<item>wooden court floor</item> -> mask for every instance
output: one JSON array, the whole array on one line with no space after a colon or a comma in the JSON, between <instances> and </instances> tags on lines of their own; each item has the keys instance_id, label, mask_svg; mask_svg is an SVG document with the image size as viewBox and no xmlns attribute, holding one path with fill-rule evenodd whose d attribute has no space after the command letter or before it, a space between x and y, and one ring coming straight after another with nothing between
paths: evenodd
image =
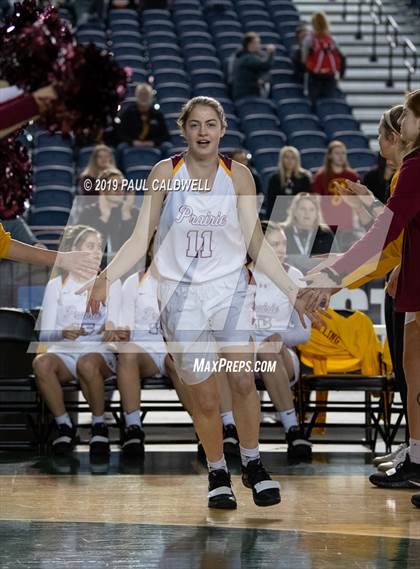
<instances>
[{"instance_id":1,"label":"wooden court floor","mask_svg":"<svg viewBox=\"0 0 420 569\"><path fill-rule=\"evenodd\" d=\"M118 453L112 453L110 462L91 464L87 453L76 454L71 460L60 461L0 453L0 568L94 568L235 569L239 568L336 569L420 569L420 511L410 504L411 490L387 491L372 487L366 477L372 470L369 457L361 453L316 453L311 464L289 465L283 453L265 453L264 462L282 486L282 503L277 507L259 508L253 504L250 491L241 485L238 463L232 464L234 490L238 501L238 510L231 512L209 511L206 505L207 480L205 468L192 452L149 452L142 463L125 463Z\"/></svg>"}]
</instances>

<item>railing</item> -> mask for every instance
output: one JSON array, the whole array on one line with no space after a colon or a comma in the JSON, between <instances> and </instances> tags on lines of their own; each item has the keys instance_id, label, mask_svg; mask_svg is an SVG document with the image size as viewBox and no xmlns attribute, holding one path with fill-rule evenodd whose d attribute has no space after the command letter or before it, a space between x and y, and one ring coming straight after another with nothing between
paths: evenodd
<instances>
[{"instance_id":1,"label":"railing","mask_svg":"<svg viewBox=\"0 0 420 569\"><path fill-rule=\"evenodd\" d=\"M378 30L380 26L385 27L385 35L388 46L388 76L385 84L389 87L394 87L394 63L397 50L402 54L404 67L407 69L407 80L406 78L407 91L410 91L414 74L416 73L418 65L418 57L416 47L411 40L404 36L394 18L386 13L386 9L381 0L359 0L358 5L355 39L363 39L363 31L364 15L363 6L368 4L368 12L370 16L372 25L372 37L370 61L375 62L378 60ZM343 20L346 20L348 15L348 0L343 0L343 9L342 14Z\"/></svg>"}]
</instances>

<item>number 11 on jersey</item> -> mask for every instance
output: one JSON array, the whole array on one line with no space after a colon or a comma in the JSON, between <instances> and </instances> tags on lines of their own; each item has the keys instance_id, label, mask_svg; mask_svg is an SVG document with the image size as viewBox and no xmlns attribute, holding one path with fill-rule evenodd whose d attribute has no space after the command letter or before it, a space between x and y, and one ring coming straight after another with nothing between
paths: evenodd
<instances>
[{"instance_id":1,"label":"number 11 on jersey","mask_svg":"<svg viewBox=\"0 0 420 569\"><path fill-rule=\"evenodd\" d=\"M197 230L192 230L187 233L188 244L187 247L186 256L196 258L207 258L212 257L212 236L213 232L210 230L199 231Z\"/></svg>"}]
</instances>

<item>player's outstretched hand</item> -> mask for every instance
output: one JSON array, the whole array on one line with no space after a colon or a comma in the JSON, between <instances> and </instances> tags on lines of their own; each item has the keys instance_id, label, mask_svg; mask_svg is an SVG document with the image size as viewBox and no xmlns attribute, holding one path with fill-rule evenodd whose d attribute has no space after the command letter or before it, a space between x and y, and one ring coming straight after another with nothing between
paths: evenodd
<instances>
[{"instance_id":1,"label":"player's outstretched hand","mask_svg":"<svg viewBox=\"0 0 420 569\"><path fill-rule=\"evenodd\" d=\"M390 276L387 284L386 289L387 294L393 298L395 298L396 293L397 289L399 275L401 266L399 264L398 266L394 268Z\"/></svg>"},{"instance_id":2,"label":"player's outstretched hand","mask_svg":"<svg viewBox=\"0 0 420 569\"><path fill-rule=\"evenodd\" d=\"M96 277L92 279L88 282L75 293L80 295L87 291L89 294L86 310L88 312L95 314L99 313L101 305L105 305L107 294L107 282L103 272Z\"/></svg>"},{"instance_id":3,"label":"player's outstretched hand","mask_svg":"<svg viewBox=\"0 0 420 569\"><path fill-rule=\"evenodd\" d=\"M67 272L77 273L79 275L90 279L93 275L96 275L99 268L100 261L96 255L90 252L74 251L69 252L58 252L57 254L56 265L60 268Z\"/></svg>"}]
</instances>

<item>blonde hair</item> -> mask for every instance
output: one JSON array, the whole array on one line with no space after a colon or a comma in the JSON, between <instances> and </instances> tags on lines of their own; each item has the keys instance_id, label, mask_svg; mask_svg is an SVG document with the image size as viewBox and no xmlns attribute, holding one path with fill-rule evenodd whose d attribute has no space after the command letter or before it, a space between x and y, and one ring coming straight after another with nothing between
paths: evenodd
<instances>
[{"instance_id":1,"label":"blonde hair","mask_svg":"<svg viewBox=\"0 0 420 569\"><path fill-rule=\"evenodd\" d=\"M313 13L311 20L313 29L316 35L328 35L330 32L330 28L327 16L325 12L321 11Z\"/></svg>"},{"instance_id":2,"label":"blonde hair","mask_svg":"<svg viewBox=\"0 0 420 569\"><path fill-rule=\"evenodd\" d=\"M114 167L113 168L109 168L105 170L100 174L99 179L102 180L106 180L117 177L123 179L124 177L123 173L118 169L118 168Z\"/></svg>"},{"instance_id":3,"label":"blonde hair","mask_svg":"<svg viewBox=\"0 0 420 569\"><path fill-rule=\"evenodd\" d=\"M97 178L101 172L98 168L97 163L97 157L100 152L104 151L109 153L111 166L116 168L116 165L113 153L111 148L103 144L95 146L92 152L87 165L85 169L82 171L81 176L88 177Z\"/></svg>"},{"instance_id":4,"label":"blonde hair","mask_svg":"<svg viewBox=\"0 0 420 569\"><path fill-rule=\"evenodd\" d=\"M309 172L301 167L301 158L300 153L298 149L292 146L285 146L280 150L278 160L278 173L280 178L281 186L285 186L286 183L285 172L283 165L284 157L286 153L290 153L294 156L296 163L294 168L292 172L292 175L297 178L305 176L305 175L310 176Z\"/></svg>"},{"instance_id":5,"label":"blonde hair","mask_svg":"<svg viewBox=\"0 0 420 569\"><path fill-rule=\"evenodd\" d=\"M300 192L294 196L289 207L287 211L287 218L281 225L283 228L288 226L292 226L296 224L296 212L300 205L302 201L306 200L311 202L314 206L316 210L316 218L314 223L314 227L322 226L325 225L322 215L319 196L305 192Z\"/></svg>"},{"instance_id":6,"label":"blonde hair","mask_svg":"<svg viewBox=\"0 0 420 569\"><path fill-rule=\"evenodd\" d=\"M198 96L191 99L184 104L177 120L177 124L182 131L184 131L186 123L191 113L196 106L207 106L213 109L217 114L223 128L227 128L227 122L225 113L223 108L219 101L211 97L203 96Z\"/></svg>"},{"instance_id":7,"label":"blonde hair","mask_svg":"<svg viewBox=\"0 0 420 569\"><path fill-rule=\"evenodd\" d=\"M385 138L390 139L392 134L401 135L401 130L399 120L402 114L403 110L403 105L397 105L386 111L382 116L380 123L380 127L383 127L385 131Z\"/></svg>"},{"instance_id":8,"label":"blonde hair","mask_svg":"<svg viewBox=\"0 0 420 569\"><path fill-rule=\"evenodd\" d=\"M332 173L332 154L335 149L338 148L344 149L346 153L346 159L343 166L343 169L351 169L347 157L347 148L344 143L338 140L334 140L329 143L324 159L323 171L328 180Z\"/></svg>"}]
</instances>

